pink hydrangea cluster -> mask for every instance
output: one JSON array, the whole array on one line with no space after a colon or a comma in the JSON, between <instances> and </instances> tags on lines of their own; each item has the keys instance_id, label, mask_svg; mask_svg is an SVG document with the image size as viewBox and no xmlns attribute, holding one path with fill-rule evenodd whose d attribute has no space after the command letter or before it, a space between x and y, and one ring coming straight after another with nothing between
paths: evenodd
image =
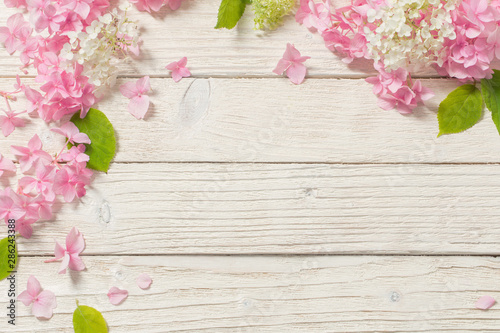
<instances>
[{"instance_id":1,"label":"pink hydrangea cluster","mask_svg":"<svg viewBox=\"0 0 500 333\"><path fill-rule=\"evenodd\" d=\"M10 218L15 220L16 231L26 238L30 238L33 230L32 225L38 221L51 219L54 205L59 195L65 202L70 202L85 195L86 191L85 187L90 184L93 173L87 166L89 156L85 154L85 143L90 143L89 137L85 133L80 133L73 123L69 122L59 128L54 128L53 131L66 136L66 143L61 152L54 157L44 150L40 139L37 134L31 138L27 146L12 146L12 152L19 163L20 172L24 175L18 180L17 190L8 187L0 191L0 218L4 219L7 224ZM16 175L17 168L12 161L0 155L0 168L4 177ZM73 147L66 151L67 143L75 143Z\"/></svg>"},{"instance_id":2,"label":"pink hydrangea cluster","mask_svg":"<svg viewBox=\"0 0 500 333\"><path fill-rule=\"evenodd\" d=\"M422 86L421 81L411 79L411 72L432 66L440 74L464 81L468 81L491 78L493 71L491 66L494 59L500 59L500 1L476 0L406 0L402 1L388 0L353 0L351 5L333 10L330 6L329 0L301 0L300 7L296 15L296 21L320 33L329 49L343 55L343 61L349 63L356 59L363 58L373 60L375 69L379 72L378 76L366 79L374 85L374 92L379 98L379 105L385 109L396 109L402 113L411 113L418 103L432 97L432 92Z\"/></svg>"},{"instance_id":3,"label":"pink hydrangea cluster","mask_svg":"<svg viewBox=\"0 0 500 333\"><path fill-rule=\"evenodd\" d=\"M48 122L58 120L66 115L81 111L82 117L96 101L93 91L94 87L86 76L82 75L83 66L77 63L67 67L59 55L64 45L70 41L69 35L83 31L95 20L104 14L109 6L109 0L62 1L56 2L41 0L5 0L6 7L16 7L27 11L29 17L27 21L24 14L18 13L9 17L6 27L0 27L0 39L9 54L18 53L22 64L21 68L26 74L29 67L33 67L37 71L36 81L41 84L40 90L36 90L29 87L22 87L29 102L28 113L36 112L39 117Z\"/></svg>"},{"instance_id":4,"label":"pink hydrangea cluster","mask_svg":"<svg viewBox=\"0 0 500 333\"><path fill-rule=\"evenodd\" d=\"M158 12L164 5L168 6L171 10L175 10L179 9L181 5L183 0L130 0L131 3L135 4L138 10L142 11L146 11L150 13L153 12Z\"/></svg>"},{"instance_id":5,"label":"pink hydrangea cluster","mask_svg":"<svg viewBox=\"0 0 500 333\"><path fill-rule=\"evenodd\" d=\"M91 143L87 135L79 132L78 128L71 122L67 122L68 117L79 112L81 117L85 116L91 106L96 103L95 86L84 72L86 64L68 59L68 53L83 54L88 51L87 46L79 43L78 37L84 35L89 38L99 39L107 36L105 31L98 31L99 24L115 24L116 10L110 13L109 0L64 0L58 1L36 0L5 0L6 7L18 7L23 12L9 16L6 27L0 27L0 41L10 55L16 54L20 57L21 69L24 73L33 68L36 72L35 79L38 89L22 84L18 75L13 91L0 91L0 96L6 104L5 115L0 115L0 126L3 134L8 137L16 128L26 126L22 114L42 118L46 122L58 122L51 130L65 137L66 141L59 153L54 156L45 151L38 135L34 135L25 146L12 146L12 152L19 164L20 176L16 186L8 187L0 190L0 217L7 223L10 218L16 220L16 229L24 238L30 238L33 230L32 225L38 221L51 219L54 205L59 199L69 203L86 194L86 187L90 184L93 173L87 166L90 157L85 153L86 145ZM15 163L5 156L0 155L0 177L15 177L18 170ZM129 39L125 33L121 33L117 26L117 33L113 35L115 45L122 45L125 50L129 47L135 51L136 45L128 44ZM17 101L19 95L24 95L27 101L26 108L19 112L12 110L11 103ZM67 149L69 143L74 145Z\"/></svg>"}]
</instances>

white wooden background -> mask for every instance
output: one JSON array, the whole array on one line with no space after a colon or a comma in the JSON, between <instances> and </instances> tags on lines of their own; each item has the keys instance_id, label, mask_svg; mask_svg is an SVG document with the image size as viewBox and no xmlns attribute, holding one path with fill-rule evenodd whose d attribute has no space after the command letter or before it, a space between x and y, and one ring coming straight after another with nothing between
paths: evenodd
<instances>
[{"instance_id":1,"label":"white wooden background","mask_svg":"<svg viewBox=\"0 0 500 333\"><path fill-rule=\"evenodd\" d=\"M142 25L145 55L141 61L127 65L118 84L145 75L152 76L153 106L145 121L138 121L126 112L127 101L117 90L99 105L116 127L119 151L108 174L98 174L87 195L77 203L63 206L54 221L37 224L33 239L21 241L17 291L24 291L29 274L37 275L43 287L56 292L58 305L52 320L36 320L20 302L16 329L7 326L7 318L0 313L0 330L26 332L71 332L75 300L101 310L112 332L500 332L500 313L498 305L486 312L474 309L475 300L486 294L500 298L500 171L500 139L489 116L467 133L437 139L436 105L458 84L423 72L424 83L438 95L410 117L380 110L364 78L374 72L366 62L348 67L324 47L321 38L289 19L280 30L266 34L254 32L250 11L234 31L214 30L219 0L190 0L178 12L163 11L153 17L145 13L132 14ZM54 238L61 242L74 224L84 233L87 245L84 255L87 271L57 275L58 264L42 263L53 254ZM309 78L299 87L271 73L289 41L308 57ZM36 131L52 152L59 150L60 139L39 121L32 121L29 126L0 141L0 151L11 158L10 144L25 144ZM175 84L163 66L186 55L193 77ZM0 89L11 87L18 59L0 51ZM113 286L129 289L130 297L120 306L110 305L105 294ZM138 289L135 278L144 271L155 280L148 291ZM8 284L0 282L0 298L5 305ZM1 9L1 25L13 11ZM334 2L338 7L349 0Z\"/></svg>"}]
</instances>

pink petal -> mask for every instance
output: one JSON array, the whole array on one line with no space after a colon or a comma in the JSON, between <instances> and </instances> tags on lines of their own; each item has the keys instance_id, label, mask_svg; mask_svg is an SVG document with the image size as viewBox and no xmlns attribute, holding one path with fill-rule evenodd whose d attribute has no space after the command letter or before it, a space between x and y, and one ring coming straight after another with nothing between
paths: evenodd
<instances>
[{"instance_id":1,"label":"pink petal","mask_svg":"<svg viewBox=\"0 0 500 333\"><path fill-rule=\"evenodd\" d=\"M39 294L32 307L32 313L36 318L40 317L48 319L52 317L53 310L57 305L55 295L51 291L45 290Z\"/></svg>"},{"instance_id":2,"label":"pink petal","mask_svg":"<svg viewBox=\"0 0 500 333\"><path fill-rule=\"evenodd\" d=\"M172 74L172 78L176 83L179 82L182 78L182 74L181 74L179 69L175 69L174 71L173 69L171 76Z\"/></svg>"},{"instance_id":3,"label":"pink petal","mask_svg":"<svg viewBox=\"0 0 500 333\"><path fill-rule=\"evenodd\" d=\"M33 302L34 298L28 294L27 290L26 290L24 291L18 295L17 300L22 302L25 306L28 306Z\"/></svg>"},{"instance_id":4,"label":"pink petal","mask_svg":"<svg viewBox=\"0 0 500 333\"><path fill-rule=\"evenodd\" d=\"M41 286L38 280L32 275L28 278L27 289L27 291L29 295L33 298L35 298L41 291Z\"/></svg>"},{"instance_id":5,"label":"pink petal","mask_svg":"<svg viewBox=\"0 0 500 333\"><path fill-rule=\"evenodd\" d=\"M179 67L185 67L187 64L187 57L184 57L180 59L177 64L178 64Z\"/></svg>"},{"instance_id":6,"label":"pink petal","mask_svg":"<svg viewBox=\"0 0 500 333\"><path fill-rule=\"evenodd\" d=\"M183 77L187 77L191 76L191 73L188 68L182 67L183 68L179 68L179 74Z\"/></svg>"},{"instance_id":7,"label":"pink petal","mask_svg":"<svg viewBox=\"0 0 500 333\"><path fill-rule=\"evenodd\" d=\"M172 71L178 68L179 67L178 62L173 62L169 64L165 67L165 68Z\"/></svg>"},{"instance_id":8,"label":"pink petal","mask_svg":"<svg viewBox=\"0 0 500 333\"><path fill-rule=\"evenodd\" d=\"M130 99L138 95L139 91L138 90L135 82L128 82L121 85L119 89L123 96L124 96Z\"/></svg>"},{"instance_id":9,"label":"pink petal","mask_svg":"<svg viewBox=\"0 0 500 333\"><path fill-rule=\"evenodd\" d=\"M152 282L152 281L151 277L147 274L145 273L141 273L143 274L140 274L136 281L138 286L142 289L146 289L149 288Z\"/></svg>"},{"instance_id":10,"label":"pink petal","mask_svg":"<svg viewBox=\"0 0 500 333\"><path fill-rule=\"evenodd\" d=\"M287 60L283 59L280 59L276 67L273 71L276 74L280 75L284 73L289 67L291 64L291 62Z\"/></svg>"},{"instance_id":11,"label":"pink petal","mask_svg":"<svg viewBox=\"0 0 500 333\"><path fill-rule=\"evenodd\" d=\"M283 56L283 59L291 61L295 61L296 59L300 58L301 54L300 53L292 44L288 43L287 42L287 47L285 52Z\"/></svg>"},{"instance_id":12,"label":"pink petal","mask_svg":"<svg viewBox=\"0 0 500 333\"><path fill-rule=\"evenodd\" d=\"M493 297L489 296L483 296L476 302L475 306L477 309L486 310L492 307L496 302L496 301Z\"/></svg>"},{"instance_id":13,"label":"pink petal","mask_svg":"<svg viewBox=\"0 0 500 333\"><path fill-rule=\"evenodd\" d=\"M135 97L131 99L129 104L128 109L131 114L138 119L143 119L149 108L149 96L145 95L140 96L142 97Z\"/></svg>"},{"instance_id":14,"label":"pink petal","mask_svg":"<svg viewBox=\"0 0 500 333\"><path fill-rule=\"evenodd\" d=\"M61 263L58 273L61 274L66 274L66 269L68 268L70 259L70 255L67 253L66 252Z\"/></svg>"},{"instance_id":15,"label":"pink petal","mask_svg":"<svg viewBox=\"0 0 500 333\"><path fill-rule=\"evenodd\" d=\"M126 290L122 290L116 287L112 287L109 291L107 295L111 304L116 305L117 305L123 302L128 296L128 291Z\"/></svg>"},{"instance_id":16,"label":"pink petal","mask_svg":"<svg viewBox=\"0 0 500 333\"><path fill-rule=\"evenodd\" d=\"M150 85L150 78L149 76L145 76L137 81L136 85L139 92L139 93L144 94L148 93L151 88Z\"/></svg>"},{"instance_id":17,"label":"pink petal","mask_svg":"<svg viewBox=\"0 0 500 333\"><path fill-rule=\"evenodd\" d=\"M68 234L66 238L66 250L72 254L74 253L78 254L82 252L84 250L85 246L85 242L83 236L78 230L76 227L73 227Z\"/></svg>"},{"instance_id":18,"label":"pink petal","mask_svg":"<svg viewBox=\"0 0 500 333\"><path fill-rule=\"evenodd\" d=\"M293 63L287 70L286 72L288 77L289 77L291 82L298 85L302 83L305 77L307 70L306 66L302 64L298 63Z\"/></svg>"},{"instance_id":19,"label":"pink petal","mask_svg":"<svg viewBox=\"0 0 500 333\"><path fill-rule=\"evenodd\" d=\"M7 171L16 172L16 167L14 163L9 159L4 157L0 154L0 170Z\"/></svg>"},{"instance_id":20,"label":"pink petal","mask_svg":"<svg viewBox=\"0 0 500 333\"><path fill-rule=\"evenodd\" d=\"M163 5L164 1L162 0L149 0L148 2L149 6L152 10L156 12L160 10Z\"/></svg>"},{"instance_id":21,"label":"pink petal","mask_svg":"<svg viewBox=\"0 0 500 333\"><path fill-rule=\"evenodd\" d=\"M0 116L0 124L2 132L2 134L6 137L8 137L15 129L15 127L11 120L4 116Z\"/></svg>"},{"instance_id":22,"label":"pink petal","mask_svg":"<svg viewBox=\"0 0 500 333\"><path fill-rule=\"evenodd\" d=\"M60 259L64 257L65 252L65 248L63 248L61 244L59 244L56 240L55 251L54 249L55 257L56 259Z\"/></svg>"},{"instance_id":23,"label":"pink petal","mask_svg":"<svg viewBox=\"0 0 500 333\"><path fill-rule=\"evenodd\" d=\"M91 144L91 140L89 138L87 134L83 133L79 133L73 136L73 140L76 144L77 143Z\"/></svg>"},{"instance_id":24,"label":"pink petal","mask_svg":"<svg viewBox=\"0 0 500 333\"><path fill-rule=\"evenodd\" d=\"M85 265L82 260L78 255L79 254L71 254L70 257L70 259L68 267L72 270L77 271L81 271L85 269Z\"/></svg>"}]
</instances>

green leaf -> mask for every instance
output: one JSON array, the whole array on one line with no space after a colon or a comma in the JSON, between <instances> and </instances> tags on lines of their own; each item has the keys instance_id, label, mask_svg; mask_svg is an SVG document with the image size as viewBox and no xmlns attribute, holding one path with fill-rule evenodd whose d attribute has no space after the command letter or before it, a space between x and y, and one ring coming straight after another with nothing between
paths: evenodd
<instances>
[{"instance_id":1,"label":"green leaf","mask_svg":"<svg viewBox=\"0 0 500 333\"><path fill-rule=\"evenodd\" d=\"M444 134L451 134L461 132L475 125L481 118L483 106L483 102L480 90L473 85L468 84L459 87L449 94L447 98L441 102L439 106L438 117L440 131L438 137Z\"/></svg>"},{"instance_id":2,"label":"green leaf","mask_svg":"<svg viewBox=\"0 0 500 333\"><path fill-rule=\"evenodd\" d=\"M17 245L13 234L11 238L7 237L0 241L0 280L4 279L10 275L12 271L14 271L17 265L18 260Z\"/></svg>"},{"instance_id":3,"label":"green leaf","mask_svg":"<svg viewBox=\"0 0 500 333\"><path fill-rule=\"evenodd\" d=\"M216 24L215 29L225 28L230 29L234 28L242 16L245 10L246 6L249 1L247 0L222 0L221 4L219 8L217 26Z\"/></svg>"},{"instance_id":4,"label":"green leaf","mask_svg":"<svg viewBox=\"0 0 500 333\"><path fill-rule=\"evenodd\" d=\"M86 133L89 137L91 141L91 145L86 145L86 149L85 153L91 157L86 167L96 170L106 172L109 170L110 163L115 156L116 148L116 142L114 130L107 117L99 110L91 108L85 118L81 119L78 112L70 119L78 128L82 133ZM72 145L68 145L69 149Z\"/></svg>"},{"instance_id":5,"label":"green leaf","mask_svg":"<svg viewBox=\"0 0 500 333\"><path fill-rule=\"evenodd\" d=\"M107 325L101 313L97 310L91 307L80 305L77 300L77 308L73 314L73 325L75 333L107 333L108 331Z\"/></svg>"},{"instance_id":6,"label":"green leaf","mask_svg":"<svg viewBox=\"0 0 500 333\"><path fill-rule=\"evenodd\" d=\"M486 105L492 114L492 118L496 126L499 133L500 133L500 71L494 69L494 73L492 79L485 79L481 80L481 89L484 100Z\"/></svg>"}]
</instances>

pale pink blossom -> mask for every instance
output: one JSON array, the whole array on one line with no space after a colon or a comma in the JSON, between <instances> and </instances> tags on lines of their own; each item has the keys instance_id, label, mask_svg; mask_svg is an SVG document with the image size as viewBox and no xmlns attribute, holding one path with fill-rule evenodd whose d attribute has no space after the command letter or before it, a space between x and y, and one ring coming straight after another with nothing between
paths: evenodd
<instances>
[{"instance_id":1,"label":"pale pink blossom","mask_svg":"<svg viewBox=\"0 0 500 333\"><path fill-rule=\"evenodd\" d=\"M127 290L123 290L116 287L112 287L107 294L108 297L111 304L115 305L119 305L121 303L128 297L128 292Z\"/></svg>"},{"instance_id":2,"label":"pale pink blossom","mask_svg":"<svg viewBox=\"0 0 500 333\"><path fill-rule=\"evenodd\" d=\"M135 82L128 82L120 86L120 92L126 97L130 99L128 109L131 114L138 119L143 119L149 108L150 102L149 96L147 95L151 88L150 85L150 80L149 76L146 76Z\"/></svg>"},{"instance_id":3,"label":"pale pink blossom","mask_svg":"<svg viewBox=\"0 0 500 333\"><path fill-rule=\"evenodd\" d=\"M145 273L143 273L139 275L136 281L138 286L142 289L148 289L150 286L152 282L152 281L151 277L147 274Z\"/></svg>"},{"instance_id":4,"label":"pale pink blossom","mask_svg":"<svg viewBox=\"0 0 500 333\"><path fill-rule=\"evenodd\" d=\"M56 241L55 250L55 258L44 261L47 262L51 262L62 259L61 265L59 269L59 274L65 274L67 269L68 268L75 271L81 271L85 269L85 265L79 255L84 250L85 246L85 242L83 236L76 227L73 227L69 233L66 238L65 248Z\"/></svg>"},{"instance_id":5,"label":"pale pink blossom","mask_svg":"<svg viewBox=\"0 0 500 333\"><path fill-rule=\"evenodd\" d=\"M177 62L173 62L167 65L166 68L172 72L172 77L175 82L179 82L182 78L191 76L191 74L188 68L186 68L187 62L187 57L183 57L182 59Z\"/></svg>"},{"instance_id":6,"label":"pale pink blossom","mask_svg":"<svg viewBox=\"0 0 500 333\"><path fill-rule=\"evenodd\" d=\"M278 63L277 67L272 71L280 76L284 71L289 78L292 83L297 84L301 84L305 77L307 70L306 66L302 63L311 58L306 56L301 56L300 52L291 44L288 42L287 47L282 59Z\"/></svg>"},{"instance_id":7,"label":"pale pink blossom","mask_svg":"<svg viewBox=\"0 0 500 333\"><path fill-rule=\"evenodd\" d=\"M53 311L57 306L56 298L53 292L46 290L42 290L41 286L38 280L32 275L28 279L27 288L28 289L19 294L17 299L27 306L33 304L31 311L34 316L38 318L44 318L48 319L52 317Z\"/></svg>"}]
</instances>

